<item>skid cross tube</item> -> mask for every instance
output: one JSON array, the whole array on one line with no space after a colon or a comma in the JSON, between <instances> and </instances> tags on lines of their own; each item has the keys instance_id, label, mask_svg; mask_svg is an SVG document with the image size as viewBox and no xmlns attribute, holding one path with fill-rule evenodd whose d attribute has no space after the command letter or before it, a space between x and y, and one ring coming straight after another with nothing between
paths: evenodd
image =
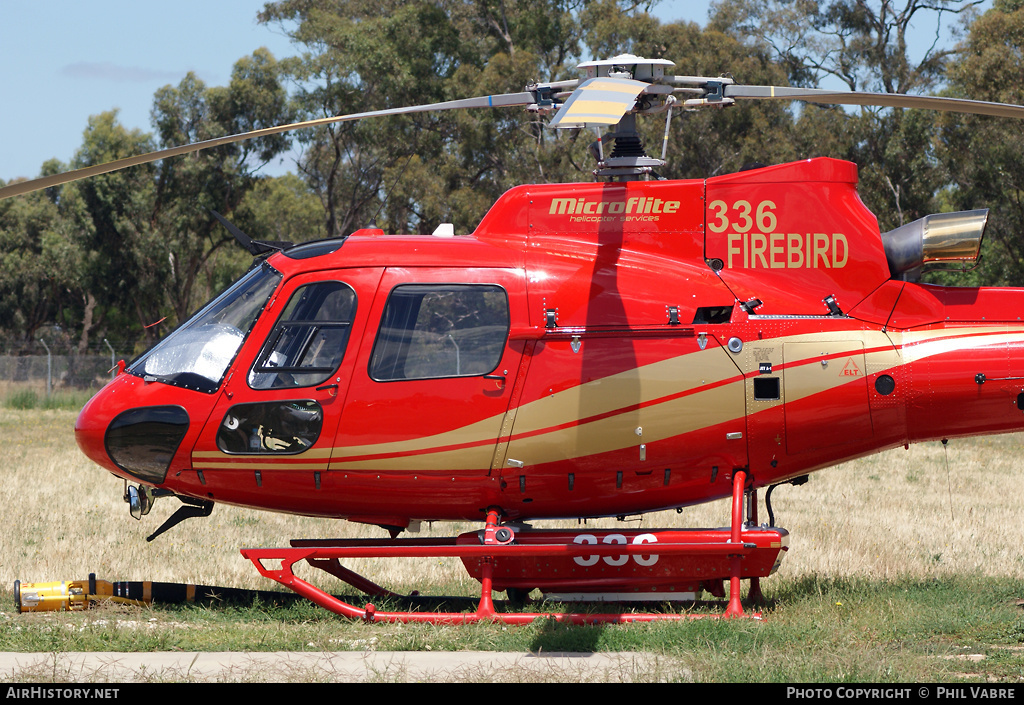
<instances>
[{"instance_id":1,"label":"skid cross tube","mask_svg":"<svg viewBox=\"0 0 1024 705\"><path fill-rule=\"evenodd\" d=\"M722 616L726 618L745 616L740 599L743 559L759 549L757 543L743 541L743 513L746 473L736 470L733 475L733 499L729 539L722 541L687 541L650 543L501 543L510 532L502 532L497 510L489 510L486 528L480 534L483 543L458 543L455 538L393 539L294 540L289 548L244 548L241 553L253 563L262 575L278 582L322 607L345 617L380 622L425 622L441 624L464 624L485 621L496 621L508 624L527 624L540 617L578 624L640 622ZM627 557L652 557L669 558L675 556L719 557L729 561L729 596L727 608L722 614L693 614L610 612L603 613L513 612L496 612L493 597L496 564L517 559L549 559L586 557L594 562L599 557L618 562ZM481 581L480 599L475 612L382 612L371 603L361 608L343 601L295 575L293 565L302 560L331 574L371 597L382 598L399 598L403 597L342 566L340 558L454 557L479 561L477 578ZM591 588L615 582L614 578L589 578ZM572 590L574 578L568 577L560 589Z\"/></svg>"}]
</instances>

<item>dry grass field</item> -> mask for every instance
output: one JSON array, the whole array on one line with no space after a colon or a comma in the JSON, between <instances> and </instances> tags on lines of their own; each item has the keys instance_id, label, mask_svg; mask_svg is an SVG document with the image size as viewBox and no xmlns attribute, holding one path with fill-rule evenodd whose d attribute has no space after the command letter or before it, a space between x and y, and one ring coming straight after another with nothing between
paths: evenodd
<instances>
[{"instance_id":1,"label":"dry grass field","mask_svg":"<svg viewBox=\"0 0 1024 705\"><path fill-rule=\"evenodd\" d=\"M1020 435L951 441L947 449L933 443L892 450L817 473L802 487L781 486L772 495L776 522L791 532L791 549L778 574L763 583L769 597L774 585L808 576L886 579L951 575L1024 577L1024 523L1020 522L1024 496L1018 489L1024 470ZM73 440L75 412L57 410L0 410L0 445L3 449L0 494L4 529L0 534L0 583L10 599L13 581L34 582L84 579L91 572L105 580L154 580L276 590L238 552L239 547L284 545L292 537L383 536L380 529L334 521L258 512L218 504L210 518L189 520L148 544L144 538L180 505L175 499L161 499L143 521L132 520L122 499L123 482L83 458ZM353 567L388 587L474 594L476 583L465 576L457 561L412 559L389 562L368 559ZM728 524L728 504L719 502L682 511L651 514L635 520L635 526L720 526ZM470 524L423 526L426 533L445 535L480 528ZM331 590L334 586L305 574ZM599 524L613 526L616 520L602 520ZM762 503L761 521L768 519Z\"/></svg>"},{"instance_id":2,"label":"dry grass field","mask_svg":"<svg viewBox=\"0 0 1024 705\"><path fill-rule=\"evenodd\" d=\"M164 498L142 522L132 520L122 499L123 483L83 458L73 441L74 410L0 408L0 504L4 526L0 539L0 633L4 652L48 657L0 671L0 680L57 682L110 681L108 671L87 672L72 663L74 653L134 653L144 665L125 678L134 681L197 681L208 677L185 669L153 669L153 653L260 652L511 652L530 655L569 652L623 654L653 659L652 666L594 675L600 681L763 682L1024 682L1024 620L1019 585L1024 573L1020 448L1024 435L928 444L890 451L817 473L802 487L779 487L772 496L777 523L791 530L790 551L779 572L761 584L768 601L763 619L575 627L541 619L525 627L373 624L339 618L309 604L278 608L258 604L241 608L101 606L87 612L13 613L12 583L83 580L93 571L100 579L184 582L257 589L278 589L238 554L239 547L283 545L293 537L383 536L378 528L218 506L209 518L188 520L150 544L144 540L180 503ZM345 564L398 591L475 596L479 589L455 559L367 560ZM728 523L727 502L636 518L640 526L721 526ZM299 670L278 676L255 663L248 668L207 676L215 680L263 681L352 680L336 670ZM580 680L560 672L539 676L516 669L504 675L483 667L469 675L433 676L427 680ZM299 574L333 592L352 592L324 574L297 566ZM467 524L424 527L431 534L446 535L480 528ZM369 674L375 680L411 680L410 675L386 669Z\"/></svg>"}]
</instances>

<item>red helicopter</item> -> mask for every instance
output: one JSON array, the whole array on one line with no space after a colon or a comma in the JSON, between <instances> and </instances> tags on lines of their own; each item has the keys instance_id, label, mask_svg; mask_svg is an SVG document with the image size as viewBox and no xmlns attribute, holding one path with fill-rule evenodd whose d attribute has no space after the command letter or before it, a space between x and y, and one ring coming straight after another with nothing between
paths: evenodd
<instances>
[{"instance_id":1,"label":"red helicopter","mask_svg":"<svg viewBox=\"0 0 1024 705\"><path fill-rule=\"evenodd\" d=\"M528 86L522 93L336 117L212 140L5 187L0 198L250 137L332 122L419 111L516 106L553 114L553 127L613 126L595 145L598 183L521 185L502 196L471 234L457 237L444 225L431 235L390 235L364 228L344 238L299 244L254 242L223 220L257 259L244 276L117 375L83 408L76 425L77 442L88 457L126 481L125 498L137 519L161 496L176 496L184 504L150 539L184 519L209 515L215 503L361 522L388 529L389 539L293 541L289 548L242 550L262 573L340 615L378 621L529 623L541 613L498 610L491 597L495 589L519 599L535 589L563 602L635 602L692 600L704 590L728 600L723 616L742 615L741 580L749 580L751 600L788 550L788 531L775 526L767 492L769 523L758 524L758 490L801 480L812 471L902 444L1024 429L1024 322L1024 289L943 287L916 283L922 268L937 264L972 265L978 256L988 211L936 214L884 234L857 195L857 167L824 157L699 180L651 180L651 171L666 162L643 151L635 126L636 115L664 113L667 128L674 110L760 99L924 108L1024 118L1022 107L942 98L738 85L730 79L666 75L671 62L625 55L581 64L587 79ZM344 602L294 575L293 564L307 560L374 598L393 594L341 565L341 558L457 555L483 587L476 612L381 611ZM720 530L543 530L527 521L629 515L690 505L731 496L730 526ZM590 623L684 618L686 614L622 610L544 614L555 619ZM444 539L398 538L424 521L479 521L482 530Z\"/></svg>"}]
</instances>

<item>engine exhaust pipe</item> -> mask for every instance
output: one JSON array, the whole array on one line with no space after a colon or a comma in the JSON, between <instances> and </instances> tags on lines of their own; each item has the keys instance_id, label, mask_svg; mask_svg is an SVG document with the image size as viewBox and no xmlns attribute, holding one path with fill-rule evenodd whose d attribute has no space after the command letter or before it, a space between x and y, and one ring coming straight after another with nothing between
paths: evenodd
<instances>
[{"instance_id":1,"label":"engine exhaust pipe","mask_svg":"<svg viewBox=\"0 0 1024 705\"><path fill-rule=\"evenodd\" d=\"M924 265L931 263L949 263L959 265L965 271L976 266L989 212L988 208L977 210L936 214L932 214L881 235L892 278L913 281L917 280Z\"/></svg>"}]
</instances>

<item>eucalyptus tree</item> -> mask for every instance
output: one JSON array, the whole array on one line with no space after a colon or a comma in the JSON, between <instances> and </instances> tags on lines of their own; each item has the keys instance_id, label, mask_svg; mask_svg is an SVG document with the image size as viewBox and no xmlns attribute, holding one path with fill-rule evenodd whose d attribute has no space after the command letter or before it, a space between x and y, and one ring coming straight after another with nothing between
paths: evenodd
<instances>
[{"instance_id":1,"label":"eucalyptus tree","mask_svg":"<svg viewBox=\"0 0 1024 705\"><path fill-rule=\"evenodd\" d=\"M212 255L233 239L209 214L214 209L229 218L261 179L260 169L289 146L288 135L273 135L161 161L154 170L152 207L148 218L156 239L148 242L148 248L163 270L164 301L170 305L173 319L178 322L213 292L197 286L202 280L201 273ZM292 119L285 89L279 79L279 65L268 51L260 49L236 62L227 87L208 87L190 72L177 86L166 86L156 92L152 116L161 148L284 124Z\"/></svg>"},{"instance_id":2,"label":"eucalyptus tree","mask_svg":"<svg viewBox=\"0 0 1024 705\"><path fill-rule=\"evenodd\" d=\"M165 261L154 256L153 246L158 240L151 221L155 168L150 164L131 169L109 173L54 189L53 195L70 230L70 236L82 252L82 287L88 304L82 319L83 337L87 337L90 329L104 320L123 326L134 324L138 328L163 316L163 293L161 283L166 274ZM71 168L80 168L150 151L155 147L152 135L123 126L117 119L117 111L109 111L90 117L83 140L71 163Z\"/></svg>"},{"instance_id":3,"label":"eucalyptus tree","mask_svg":"<svg viewBox=\"0 0 1024 705\"><path fill-rule=\"evenodd\" d=\"M955 185L943 195L949 199L951 208L963 209L989 207L991 212L982 253L986 264L975 271L975 280L981 283L1024 285L1024 167L1019 156L1024 152L1024 132L1017 121L977 116L949 115L942 120L939 136L939 153ZM996 0L993 6L971 24L960 53L949 69L949 90L952 95L974 99L1017 104L1024 104L1024 85L1020 82L1024 71L1024 0Z\"/></svg>"},{"instance_id":4,"label":"eucalyptus tree","mask_svg":"<svg viewBox=\"0 0 1024 705\"><path fill-rule=\"evenodd\" d=\"M647 13L615 9L609 1L592 4L583 15L584 37L593 55L610 56L625 52L674 62L673 74L712 77L727 75L747 84L786 84L786 76L768 49L759 45L748 45L730 34L713 27L703 28L692 22L662 23ZM668 178L704 178L736 171L750 164L788 161L800 156L794 147L792 114L785 105L766 102L748 102L724 109L706 108L690 111L676 109L669 126L668 164L658 174ZM658 156L665 130L666 116L651 116L637 122L649 154Z\"/></svg>"},{"instance_id":5,"label":"eucalyptus tree","mask_svg":"<svg viewBox=\"0 0 1024 705\"><path fill-rule=\"evenodd\" d=\"M283 0L266 5L260 21L278 24L301 49L301 55L287 65L296 86L295 103L304 115L311 118L522 90L528 83L576 76L573 66L581 59L582 15L592 6L641 12L650 2L570 0L442 0L410 3L397 0ZM323 200L327 233L337 236L374 222L388 229L429 231L441 222L454 222L457 231L470 230L498 195L516 183L573 180L592 168L586 161L586 144L593 140L574 132L559 135L543 128L544 117L519 110L498 109L440 114L423 113L399 118L348 123L299 135L304 151L298 169Z\"/></svg>"},{"instance_id":6,"label":"eucalyptus tree","mask_svg":"<svg viewBox=\"0 0 1024 705\"><path fill-rule=\"evenodd\" d=\"M721 0L713 4L712 26L751 44L769 49L793 85L901 93L921 93L940 89L946 68L957 48L941 41L943 22L970 14L980 0L832 0L818 3L812 0ZM796 132L799 147L808 157L822 152L854 161L860 166L861 195L887 229L920 217L935 208L934 197L946 178L932 149L936 115L928 112L865 108L855 112L809 106L800 110ZM922 52L915 53L910 40L913 33L923 33L927 38Z\"/></svg>"},{"instance_id":7,"label":"eucalyptus tree","mask_svg":"<svg viewBox=\"0 0 1024 705\"><path fill-rule=\"evenodd\" d=\"M211 279L203 273L210 259L231 237L212 221L210 208L230 216L260 180L259 168L287 147L287 137L275 136L217 148L81 180L55 190L61 212L71 225L84 257L84 290L95 299L95 310L120 327L133 327L150 343L210 296ZM156 92L152 114L156 135L125 129L112 111L92 117L71 167L80 168L167 147L278 124L290 121L286 92L278 80L278 66L272 56L262 49L236 63L227 87L208 87L191 73L176 86L166 86ZM240 262L231 265L235 274L246 265ZM88 330L90 319L88 309L82 323Z\"/></svg>"},{"instance_id":8,"label":"eucalyptus tree","mask_svg":"<svg viewBox=\"0 0 1024 705\"><path fill-rule=\"evenodd\" d=\"M4 350L32 345L40 328L47 324L60 323L66 330L75 330L89 298L95 308L95 298L82 287L82 254L58 208L52 193L37 192L18 199L10 199L0 202L0 295L0 336L5 341ZM55 171L60 167L55 163L47 167ZM84 337L88 343L88 327Z\"/></svg>"}]
</instances>

